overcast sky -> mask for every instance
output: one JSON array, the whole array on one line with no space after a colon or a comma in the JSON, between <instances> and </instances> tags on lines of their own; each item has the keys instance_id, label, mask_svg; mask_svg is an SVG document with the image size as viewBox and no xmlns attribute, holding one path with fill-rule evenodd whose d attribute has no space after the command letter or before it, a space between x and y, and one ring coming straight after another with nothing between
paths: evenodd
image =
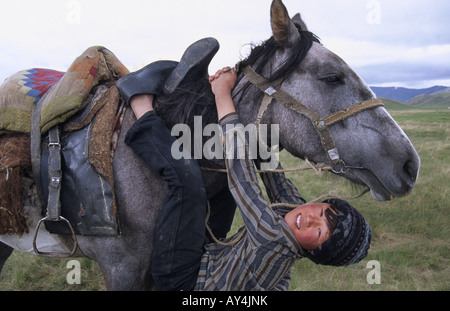
<instances>
[{"instance_id":1,"label":"overcast sky","mask_svg":"<svg viewBox=\"0 0 450 311\"><path fill-rule=\"evenodd\" d=\"M209 71L227 65L233 65L248 52L248 43L258 43L271 37L269 17L270 0L121 0L0 0L0 81L20 70L34 67L49 68L65 71L77 56L90 46L101 45L111 50L132 72L155 60L164 59L179 60L186 47L200 38L211 36L219 40L221 49L213 61ZM300 12L309 29L321 38L324 45L347 61L363 78L369 85L402 86L417 88L438 85L450 86L450 0L283 0L291 16Z\"/></svg>"}]
</instances>

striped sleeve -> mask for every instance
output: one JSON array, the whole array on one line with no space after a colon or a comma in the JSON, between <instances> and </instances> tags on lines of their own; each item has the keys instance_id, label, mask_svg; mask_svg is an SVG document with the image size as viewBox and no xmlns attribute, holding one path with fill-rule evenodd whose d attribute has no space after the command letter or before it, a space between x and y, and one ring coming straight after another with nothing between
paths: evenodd
<instances>
[{"instance_id":1,"label":"striped sleeve","mask_svg":"<svg viewBox=\"0 0 450 311\"><path fill-rule=\"evenodd\" d=\"M283 233L280 227L279 217L272 209L268 208L268 203L264 198L261 190L259 186L256 172L253 161L249 156L247 142L243 130L243 125L239 123L239 119L237 114L231 114L223 118L220 122L224 136L225 161L227 170L229 187L240 210L246 227L248 231L254 238L255 242L263 244L273 240L284 239Z\"/></svg>"},{"instance_id":2,"label":"striped sleeve","mask_svg":"<svg viewBox=\"0 0 450 311\"><path fill-rule=\"evenodd\" d=\"M300 194L298 190L292 182L287 178L283 172L264 172L260 174L260 175L265 187L267 191L267 195L272 203L284 203L301 205L307 203ZM281 163L276 170L282 170ZM255 164L259 167L258 163Z\"/></svg>"}]
</instances>

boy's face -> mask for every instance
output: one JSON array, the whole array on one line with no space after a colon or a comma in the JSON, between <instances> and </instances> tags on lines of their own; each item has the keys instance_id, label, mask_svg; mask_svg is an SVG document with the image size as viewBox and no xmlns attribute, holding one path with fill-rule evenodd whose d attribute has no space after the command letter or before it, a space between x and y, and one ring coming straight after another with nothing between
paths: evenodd
<instances>
[{"instance_id":1,"label":"boy's face","mask_svg":"<svg viewBox=\"0 0 450 311\"><path fill-rule=\"evenodd\" d=\"M331 235L331 233L327 224L325 214L325 210L329 208L330 204L306 204L298 207L285 215L285 220L293 233L296 239L304 250L310 251L315 249L328 240Z\"/></svg>"}]
</instances>

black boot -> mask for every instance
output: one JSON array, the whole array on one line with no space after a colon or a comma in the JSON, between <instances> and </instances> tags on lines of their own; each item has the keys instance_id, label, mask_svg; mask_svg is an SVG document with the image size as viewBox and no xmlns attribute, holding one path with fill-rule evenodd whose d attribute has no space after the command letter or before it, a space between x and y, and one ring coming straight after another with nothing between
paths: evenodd
<instances>
[{"instance_id":1,"label":"black boot","mask_svg":"<svg viewBox=\"0 0 450 311\"><path fill-rule=\"evenodd\" d=\"M171 73L165 82L163 92L167 95L171 94L183 81L195 81L202 78L208 77L208 67L212 59L219 49L220 45L216 39L212 38L206 38L198 41L189 46L183 55L178 65Z\"/></svg>"},{"instance_id":2,"label":"black boot","mask_svg":"<svg viewBox=\"0 0 450 311\"><path fill-rule=\"evenodd\" d=\"M129 102L132 96L143 94L152 94L157 96L161 94L164 83L169 75L176 67L178 63L174 61L158 61L148 65L145 67L135 72L128 74L117 81L116 85L119 90L122 97L126 104L129 105Z\"/></svg>"}]
</instances>

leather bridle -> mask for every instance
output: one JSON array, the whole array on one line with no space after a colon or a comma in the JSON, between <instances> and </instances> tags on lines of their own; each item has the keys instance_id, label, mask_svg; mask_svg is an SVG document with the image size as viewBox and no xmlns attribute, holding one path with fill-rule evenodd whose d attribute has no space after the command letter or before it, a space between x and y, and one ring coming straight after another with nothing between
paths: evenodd
<instances>
[{"instance_id":1,"label":"leather bridle","mask_svg":"<svg viewBox=\"0 0 450 311\"><path fill-rule=\"evenodd\" d=\"M345 169L353 168L346 165L344 161L340 158L339 152L330 133L329 128L332 125L342 121L361 112L371 109L384 106L380 99L374 99L368 100L341 110L322 119L317 112L305 106L299 101L281 89L281 81L271 82L266 79L257 73L251 66L247 66L243 70L244 75L252 84L260 89L265 94L257 117L256 124L258 129L265 112L270 104L275 100L278 101L288 108L308 118L312 123L319 135L322 145L333 168L332 172L339 173L345 173Z\"/></svg>"}]
</instances>

